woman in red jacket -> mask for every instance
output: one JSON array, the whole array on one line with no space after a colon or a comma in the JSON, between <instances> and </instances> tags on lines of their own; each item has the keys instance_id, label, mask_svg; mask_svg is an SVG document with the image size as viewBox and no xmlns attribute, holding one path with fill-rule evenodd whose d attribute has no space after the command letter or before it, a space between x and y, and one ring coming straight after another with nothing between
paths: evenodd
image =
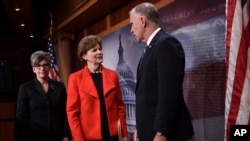
<instances>
[{"instance_id":1,"label":"woman in red jacket","mask_svg":"<svg viewBox=\"0 0 250 141\"><path fill-rule=\"evenodd\" d=\"M117 124L120 120L121 128L122 140L127 141L127 132L125 115L125 107L122 98L118 77L116 72L107 68L102 65L103 59L102 46L101 39L95 35L91 35L86 37L81 40L78 46L78 56L84 67L80 70L74 73L69 76L68 87L67 110L67 114L72 135L74 141L119 141Z\"/></svg>"}]
</instances>

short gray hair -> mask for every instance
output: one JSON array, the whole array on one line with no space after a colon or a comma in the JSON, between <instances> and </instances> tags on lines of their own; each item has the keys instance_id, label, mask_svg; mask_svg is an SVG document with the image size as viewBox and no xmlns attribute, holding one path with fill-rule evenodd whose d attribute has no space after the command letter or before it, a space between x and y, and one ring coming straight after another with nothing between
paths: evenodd
<instances>
[{"instance_id":1,"label":"short gray hair","mask_svg":"<svg viewBox=\"0 0 250 141\"><path fill-rule=\"evenodd\" d=\"M134 13L133 12L142 16L145 16L148 21L158 25L159 23L159 15L158 11L155 6L152 3L146 2L136 5L133 9L131 9L129 13L132 14L130 13Z\"/></svg>"},{"instance_id":2,"label":"short gray hair","mask_svg":"<svg viewBox=\"0 0 250 141\"><path fill-rule=\"evenodd\" d=\"M38 51L37 51L33 53L32 54L30 58L31 66L33 66L33 67L37 65L38 65L39 62L43 60L46 60L50 67L51 62L51 58L49 54L46 52L40 50Z\"/></svg>"}]
</instances>

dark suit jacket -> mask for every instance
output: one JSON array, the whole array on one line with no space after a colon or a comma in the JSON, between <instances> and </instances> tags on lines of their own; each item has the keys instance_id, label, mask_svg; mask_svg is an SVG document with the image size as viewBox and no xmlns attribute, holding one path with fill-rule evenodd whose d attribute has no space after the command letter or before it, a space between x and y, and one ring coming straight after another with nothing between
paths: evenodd
<instances>
[{"instance_id":1,"label":"dark suit jacket","mask_svg":"<svg viewBox=\"0 0 250 141\"><path fill-rule=\"evenodd\" d=\"M49 89L47 94L44 93L40 84L36 78L33 80L28 82L21 85L19 91L17 102L16 112L16 116L17 126L21 134L21 137L26 140L29 140L33 133L44 134L50 133L58 135L64 137L70 137L70 133L69 128L66 117L66 90L63 83L51 80L49 80Z\"/></svg>"},{"instance_id":2,"label":"dark suit jacket","mask_svg":"<svg viewBox=\"0 0 250 141\"><path fill-rule=\"evenodd\" d=\"M144 55L143 60L141 60L141 68L138 67L137 74L136 97L136 124L139 140L146 141L152 141L157 131L164 133L167 137L167 141L180 141L189 139L193 134L193 129L188 110L185 104L183 96L182 87L184 76L185 61L185 57L183 49L180 43L173 37L168 35L162 30L160 30L151 41L150 46Z\"/></svg>"}]
</instances>

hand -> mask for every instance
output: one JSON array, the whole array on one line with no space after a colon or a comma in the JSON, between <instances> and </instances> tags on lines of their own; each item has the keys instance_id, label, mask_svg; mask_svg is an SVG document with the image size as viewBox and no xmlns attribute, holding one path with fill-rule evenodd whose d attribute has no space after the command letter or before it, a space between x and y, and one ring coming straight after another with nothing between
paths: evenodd
<instances>
[{"instance_id":1,"label":"hand","mask_svg":"<svg viewBox=\"0 0 250 141\"><path fill-rule=\"evenodd\" d=\"M123 137L122 140L123 141L128 141L128 138L127 137Z\"/></svg>"},{"instance_id":2,"label":"hand","mask_svg":"<svg viewBox=\"0 0 250 141\"><path fill-rule=\"evenodd\" d=\"M167 141L167 137L163 135L155 135L154 140L152 141Z\"/></svg>"},{"instance_id":3,"label":"hand","mask_svg":"<svg viewBox=\"0 0 250 141\"><path fill-rule=\"evenodd\" d=\"M63 141L69 141L71 140L67 137L65 137L64 136Z\"/></svg>"},{"instance_id":4,"label":"hand","mask_svg":"<svg viewBox=\"0 0 250 141\"><path fill-rule=\"evenodd\" d=\"M134 141L139 141L137 133L137 129L134 133Z\"/></svg>"}]
</instances>

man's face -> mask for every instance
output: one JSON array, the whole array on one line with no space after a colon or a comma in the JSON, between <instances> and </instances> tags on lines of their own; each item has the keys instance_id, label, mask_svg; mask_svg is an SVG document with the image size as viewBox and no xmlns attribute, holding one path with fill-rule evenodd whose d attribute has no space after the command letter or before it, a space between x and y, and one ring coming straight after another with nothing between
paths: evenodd
<instances>
[{"instance_id":1,"label":"man's face","mask_svg":"<svg viewBox=\"0 0 250 141\"><path fill-rule=\"evenodd\" d=\"M131 14L130 12L130 17L131 31L130 31L133 35L135 38L137 42L144 42L143 39L144 39L143 35L144 31L145 19L144 17L134 13L133 11Z\"/></svg>"}]
</instances>

